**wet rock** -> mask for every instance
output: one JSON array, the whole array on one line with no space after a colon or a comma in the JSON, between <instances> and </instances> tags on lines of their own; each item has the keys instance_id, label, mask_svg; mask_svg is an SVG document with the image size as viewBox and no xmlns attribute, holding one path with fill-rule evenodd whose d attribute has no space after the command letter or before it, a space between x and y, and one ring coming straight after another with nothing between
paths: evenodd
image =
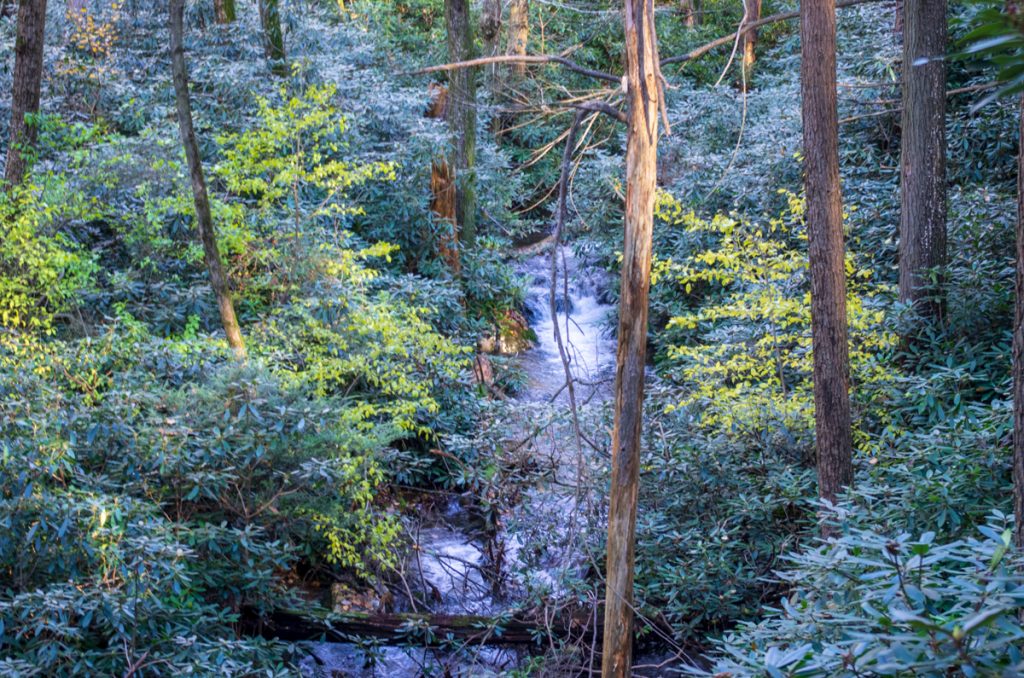
<instances>
[{"instance_id":1,"label":"wet rock","mask_svg":"<svg viewBox=\"0 0 1024 678\"><path fill-rule=\"evenodd\" d=\"M482 336L478 343L478 347L481 353L489 354L512 355L520 353L532 347L535 336L528 323L522 314L514 310L508 310L500 318L495 328Z\"/></svg>"},{"instance_id":2,"label":"wet rock","mask_svg":"<svg viewBox=\"0 0 1024 678\"><path fill-rule=\"evenodd\" d=\"M337 613L352 612L365 612L372 613L385 612L389 608L391 595L387 592L380 593L372 589L364 592L357 592L345 583L338 582L331 585L331 603L333 612Z\"/></svg>"},{"instance_id":3,"label":"wet rock","mask_svg":"<svg viewBox=\"0 0 1024 678\"><path fill-rule=\"evenodd\" d=\"M516 354L531 348L533 335L525 318L519 312L509 309L499 323L498 344L498 352L504 355Z\"/></svg>"}]
</instances>

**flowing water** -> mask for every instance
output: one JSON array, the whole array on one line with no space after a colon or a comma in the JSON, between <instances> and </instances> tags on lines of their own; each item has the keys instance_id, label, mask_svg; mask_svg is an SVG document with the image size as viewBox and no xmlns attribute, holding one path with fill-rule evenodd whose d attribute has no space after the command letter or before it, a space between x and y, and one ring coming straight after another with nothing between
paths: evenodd
<instances>
[{"instance_id":1,"label":"flowing water","mask_svg":"<svg viewBox=\"0 0 1024 678\"><path fill-rule=\"evenodd\" d=\"M532 440L530 450L538 465L550 469L549 479L530 490L514 510L500 539L505 550L513 593L544 588L557 595L557 584L567 575L582 575L583 565L570 543L585 529L580 495L576 490L585 456L594 454L575 435L568 418L569 403L563 359L554 336L554 322L558 323L564 349L573 375L577 403L581 411L597 412L610 396L615 346L607 328L612 307L603 300L607 285L602 271L590 270L565 248L558 250L560 272L556 295L557 319L550 314L551 253L535 254L524 261L519 270L528 280L527 314L537 338L535 345L517 359L528 381L515 403L527 438L530 426L546 415L554 422ZM406 569L408 589L418 598L431 601L431 612L447 614L493 614L514 606L514 594L496 598L486 572L485 546L475 535L470 514L455 498L444 509L424 520L413 536L418 547ZM310 676L395 676L446 675L487 676L515 667L523 658L518 650L479 647L458 656L435 650L396 646L374 646L372 653L354 645L331 643L311 644L312 655L304 662L303 671ZM587 440L603 439L601 432L589 427ZM525 544L534 545L529 555L523 553ZM592 415L587 422L601 421Z\"/></svg>"}]
</instances>

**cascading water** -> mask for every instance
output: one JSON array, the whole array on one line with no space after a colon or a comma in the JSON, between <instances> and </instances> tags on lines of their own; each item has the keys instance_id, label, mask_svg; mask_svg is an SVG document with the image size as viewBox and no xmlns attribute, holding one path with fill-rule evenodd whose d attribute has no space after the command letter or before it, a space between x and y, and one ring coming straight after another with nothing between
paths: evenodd
<instances>
[{"instance_id":1,"label":"cascading water","mask_svg":"<svg viewBox=\"0 0 1024 678\"><path fill-rule=\"evenodd\" d=\"M556 290L557 319L553 320L550 312L551 256L549 251L526 258L519 271L528 279L527 312L537 340L534 347L520 356L520 365L528 381L518 399L525 407L541 407L550 402L564 413L568 405L565 371L552 324L557 321L576 387L577 403L592 408L608 400L616 349L607 329L612 308L601 299L605 286L603 272L587 270L566 247L558 250L559 275ZM504 537L508 559L519 566L518 588L539 585L553 588L568 569L580 569L570 552L565 517L578 511L575 489L580 450L570 428L564 426L536 443L537 453L546 457L553 471L553 482L532 489ZM431 612L450 614L493 614L506 607L495 601L483 570L486 565L483 545L471 536L470 517L457 501L452 501L446 510L422 524L415 536L417 544L407 569L410 590L431 603ZM309 676L416 676L432 672L483 676L514 668L520 658L515 651L497 648L476 648L470 661L460 657L453 662L443 652L400 646L375 646L373 666L365 664L368 653L352 644L317 643L303 668ZM538 529L547 533L549 545L546 556L526 566L520 556L522 544L536 537L527 533Z\"/></svg>"}]
</instances>

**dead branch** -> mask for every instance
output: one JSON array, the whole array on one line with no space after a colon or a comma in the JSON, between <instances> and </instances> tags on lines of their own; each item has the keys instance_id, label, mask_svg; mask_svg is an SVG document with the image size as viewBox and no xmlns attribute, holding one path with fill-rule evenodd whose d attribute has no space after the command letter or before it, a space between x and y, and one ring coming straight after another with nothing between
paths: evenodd
<instances>
[{"instance_id":1,"label":"dead branch","mask_svg":"<svg viewBox=\"0 0 1024 678\"><path fill-rule=\"evenodd\" d=\"M663 66L675 63L685 63L696 59L719 47L733 43L737 38L750 31L767 25L799 18L799 11L790 11L769 16L742 26L738 30L692 50L686 54L666 58L661 60L661 65ZM881 0L837 0L836 8L843 8L873 2L877 2Z\"/></svg>"}]
</instances>

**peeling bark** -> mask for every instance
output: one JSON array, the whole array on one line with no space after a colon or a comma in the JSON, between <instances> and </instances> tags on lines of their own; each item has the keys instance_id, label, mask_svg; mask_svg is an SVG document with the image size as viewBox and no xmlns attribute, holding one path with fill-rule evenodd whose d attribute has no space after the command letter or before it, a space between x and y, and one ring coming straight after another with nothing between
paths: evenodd
<instances>
[{"instance_id":1,"label":"peeling bark","mask_svg":"<svg viewBox=\"0 0 1024 678\"><path fill-rule=\"evenodd\" d=\"M526 56L529 34L529 0L511 0L509 7L509 25L506 54L510 56ZM516 62L511 65L510 70L514 80L520 80L526 76L526 63Z\"/></svg>"},{"instance_id":2,"label":"peeling bark","mask_svg":"<svg viewBox=\"0 0 1024 678\"><path fill-rule=\"evenodd\" d=\"M754 28L744 32L742 39L742 66L744 73L744 79L748 85L752 77L753 69L756 59L756 49L758 38L758 30ZM745 24L757 22L761 19L762 0L744 0L744 6L746 19Z\"/></svg>"},{"instance_id":3,"label":"peeling bark","mask_svg":"<svg viewBox=\"0 0 1024 678\"><path fill-rule=\"evenodd\" d=\"M615 410L612 440L612 462L607 549L606 598L602 677L628 677L631 671L633 636L633 590L635 535L644 391L654 203L656 186L657 145L659 132L658 117L662 94L652 2L646 0L627 0L625 10L626 95L628 100L625 223L615 388Z\"/></svg>"},{"instance_id":4,"label":"peeling bark","mask_svg":"<svg viewBox=\"0 0 1024 678\"><path fill-rule=\"evenodd\" d=\"M683 18L683 24L690 29L697 25L697 9L695 0L680 0L680 12Z\"/></svg>"}]
</instances>

